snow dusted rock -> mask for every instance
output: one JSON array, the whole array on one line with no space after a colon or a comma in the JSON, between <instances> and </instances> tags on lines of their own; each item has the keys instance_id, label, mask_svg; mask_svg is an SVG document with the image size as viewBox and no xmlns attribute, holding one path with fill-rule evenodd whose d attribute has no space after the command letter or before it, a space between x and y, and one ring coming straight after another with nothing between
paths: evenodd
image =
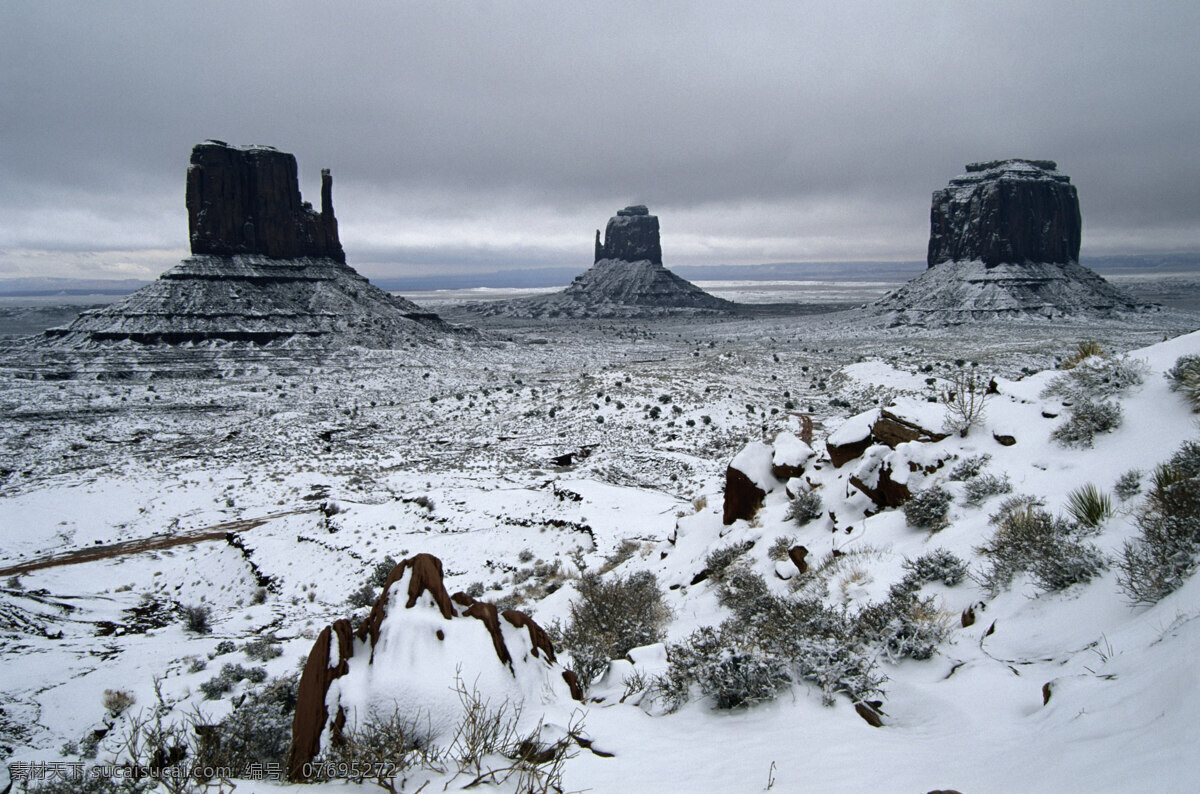
<instances>
[{"instance_id":1,"label":"snow dusted rock","mask_svg":"<svg viewBox=\"0 0 1200 794\"><path fill-rule=\"evenodd\" d=\"M967 173L952 180L948 187L933 194L927 272L873 304L897 323L952 323L1005 318L1051 318L1078 314L1107 315L1139 309L1139 304L1092 271L1078 264L1081 222L1076 189L1052 161L1015 159L967 165Z\"/></svg>"},{"instance_id":2,"label":"snow dusted rock","mask_svg":"<svg viewBox=\"0 0 1200 794\"><path fill-rule=\"evenodd\" d=\"M890 405L880 410L878 420L872 425L871 434L875 441L885 444L894 449L900 444L912 441L933 442L946 438L948 434L941 431L946 415L945 408L939 404L924 402L909 398L899 398Z\"/></svg>"},{"instance_id":3,"label":"snow dusted rock","mask_svg":"<svg viewBox=\"0 0 1200 794\"><path fill-rule=\"evenodd\" d=\"M771 473L775 479L784 482L793 478L800 477L803 473L805 465L815 454L814 450L805 442L790 432L781 432L776 437L773 451Z\"/></svg>"},{"instance_id":4,"label":"snow dusted rock","mask_svg":"<svg viewBox=\"0 0 1200 794\"><path fill-rule=\"evenodd\" d=\"M761 442L750 442L727 466L724 494L723 523L727 526L740 519L750 520L762 506L766 494L780 485L779 481L771 474L774 451L771 446Z\"/></svg>"},{"instance_id":5,"label":"snow dusted rock","mask_svg":"<svg viewBox=\"0 0 1200 794\"><path fill-rule=\"evenodd\" d=\"M518 317L633 317L675 314L715 314L733 312L736 304L711 295L666 269L662 263L658 218L649 214L646 207L638 205L622 209L608 222L603 243L597 230L595 250L596 258L593 267L581 274L562 292L543 297L491 303L473 307L474 311L484 314Z\"/></svg>"},{"instance_id":6,"label":"snow dusted rock","mask_svg":"<svg viewBox=\"0 0 1200 794\"><path fill-rule=\"evenodd\" d=\"M44 338L56 347L85 348L122 342L169 345L219 343L329 348L351 345L384 348L435 341L454 329L413 303L380 290L345 264L331 201L331 176L324 170L320 214L300 200L295 156L266 147L236 148L214 141L195 146L187 178L187 200L193 255L149 285L114 304L81 313L70 325L48 330Z\"/></svg>"},{"instance_id":7,"label":"snow dusted rock","mask_svg":"<svg viewBox=\"0 0 1200 794\"><path fill-rule=\"evenodd\" d=\"M836 469L863 454L874 442L872 438L872 428L880 416L879 409L872 409L847 420L827 437L826 445L831 461Z\"/></svg>"},{"instance_id":8,"label":"snow dusted rock","mask_svg":"<svg viewBox=\"0 0 1200 794\"><path fill-rule=\"evenodd\" d=\"M494 705L507 701L525 706L531 713L537 706L582 697L576 679L558 663L546 633L521 611L498 612L495 606L458 593L451 597L444 587L441 560L421 553L400 563L389 576L382 593L368 617L353 632L348 621L342 619L320 632L300 680L289 764L289 779L305 780L305 765L336 737L374 714L417 720L433 742L452 730L461 716L461 705L456 690L456 678Z\"/></svg>"}]
</instances>

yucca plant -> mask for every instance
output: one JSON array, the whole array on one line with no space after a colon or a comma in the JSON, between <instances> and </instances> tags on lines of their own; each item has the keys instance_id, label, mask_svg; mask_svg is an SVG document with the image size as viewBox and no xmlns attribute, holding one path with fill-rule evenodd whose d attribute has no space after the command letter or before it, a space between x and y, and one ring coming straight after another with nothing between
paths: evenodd
<instances>
[{"instance_id":1,"label":"yucca plant","mask_svg":"<svg viewBox=\"0 0 1200 794\"><path fill-rule=\"evenodd\" d=\"M1063 362L1062 369L1070 369L1086 359L1094 356L1103 357L1105 354L1102 347L1098 342L1091 340L1079 342L1075 351L1070 358Z\"/></svg>"},{"instance_id":2,"label":"yucca plant","mask_svg":"<svg viewBox=\"0 0 1200 794\"><path fill-rule=\"evenodd\" d=\"M1069 494L1067 501L1067 510L1082 527L1096 527L1112 515L1113 507L1110 495L1100 489L1092 483L1087 483Z\"/></svg>"}]
</instances>

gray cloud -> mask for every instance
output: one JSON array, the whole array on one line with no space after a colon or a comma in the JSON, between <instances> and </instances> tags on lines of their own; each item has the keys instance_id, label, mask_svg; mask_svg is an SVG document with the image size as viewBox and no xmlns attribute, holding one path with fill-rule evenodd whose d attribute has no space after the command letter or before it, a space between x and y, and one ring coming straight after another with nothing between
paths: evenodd
<instances>
[{"instance_id":1,"label":"gray cloud","mask_svg":"<svg viewBox=\"0 0 1200 794\"><path fill-rule=\"evenodd\" d=\"M1200 249L1200 160L1193 149L1200 109L1194 41L1200 9L1181 3L910 2L895 8L867 2L731 4L707 3L173 3L82 3L2 4L0 21L0 274L29 274L30 251L96 252L99 262L137 261L147 268L187 244L182 179L191 145L211 136L237 143L268 143L297 154L305 196L316 198L319 167L332 167L342 236L351 261L379 274L413 268L590 264L591 231L627 202L645 202L661 216L667 264L852 259L922 259L930 196L969 161L1016 155L1056 159L1079 188L1085 223L1084 254Z\"/></svg>"}]
</instances>

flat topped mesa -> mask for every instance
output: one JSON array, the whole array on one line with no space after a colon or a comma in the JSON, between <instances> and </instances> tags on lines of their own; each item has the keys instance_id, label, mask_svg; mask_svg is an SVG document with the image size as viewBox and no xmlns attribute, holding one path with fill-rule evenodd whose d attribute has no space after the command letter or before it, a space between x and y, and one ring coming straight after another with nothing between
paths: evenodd
<instances>
[{"instance_id":1,"label":"flat topped mesa","mask_svg":"<svg viewBox=\"0 0 1200 794\"><path fill-rule=\"evenodd\" d=\"M620 210L607 222L604 243L601 243L600 231L596 230L595 253L595 263L606 259L629 262L647 261L658 265L662 265L662 256L658 216L650 215L645 205L633 205Z\"/></svg>"},{"instance_id":2,"label":"flat topped mesa","mask_svg":"<svg viewBox=\"0 0 1200 794\"><path fill-rule=\"evenodd\" d=\"M1001 264L1047 263L1062 264L1078 261L1081 233L1081 217L1076 189L1067 176L1058 172L1056 163L1049 160L1010 159L968 164L965 174L951 180L947 187L932 194L931 229L927 258L928 267L951 261L979 261L989 268Z\"/></svg>"},{"instance_id":3,"label":"flat topped mesa","mask_svg":"<svg viewBox=\"0 0 1200 794\"><path fill-rule=\"evenodd\" d=\"M322 169L321 211L316 213L309 202L303 202L299 191L297 162L293 155L267 146L236 147L211 139L195 146L192 151L186 185L186 202L189 219L191 250L194 255L214 255L257 254L276 259L325 258L344 264L345 255L340 242L331 200L332 178L328 169Z\"/></svg>"}]
</instances>

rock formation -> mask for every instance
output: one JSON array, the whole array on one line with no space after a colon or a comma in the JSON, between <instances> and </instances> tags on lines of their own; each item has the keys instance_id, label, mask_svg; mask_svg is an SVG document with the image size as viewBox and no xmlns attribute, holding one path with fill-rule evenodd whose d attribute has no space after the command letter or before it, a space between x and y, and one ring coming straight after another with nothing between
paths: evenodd
<instances>
[{"instance_id":1,"label":"rock formation","mask_svg":"<svg viewBox=\"0 0 1200 794\"><path fill-rule=\"evenodd\" d=\"M578 276L564 291L549 296L475 306L481 314L519 317L626 317L677 314L719 314L735 311L735 304L709 294L663 267L658 220L645 206L637 205L620 210L607 224L604 239L596 232L594 266Z\"/></svg>"},{"instance_id":2,"label":"rock formation","mask_svg":"<svg viewBox=\"0 0 1200 794\"><path fill-rule=\"evenodd\" d=\"M816 455L809 445L791 433L784 431L777 435L772 446L762 442L750 442L732 460L727 467L723 498L723 524L727 526L738 520L751 520L762 507L767 495L785 486L789 479L799 477L804 473L805 465Z\"/></svg>"},{"instance_id":3,"label":"rock formation","mask_svg":"<svg viewBox=\"0 0 1200 794\"><path fill-rule=\"evenodd\" d=\"M933 194L927 272L873 304L895 323L951 323L1000 318L1048 318L1075 315L1107 315L1139 309L1138 303L1090 270L1078 264L1081 222L1077 190L1051 160L1012 159L967 165L966 172Z\"/></svg>"},{"instance_id":4,"label":"rock formation","mask_svg":"<svg viewBox=\"0 0 1200 794\"><path fill-rule=\"evenodd\" d=\"M288 772L289 780L305 780L307 764L329 743L375 713L386 718L396 714L429 735L413 737L435 743L452 729L463 714L456 686L476 689L481 697L494 706L507 702L516 707L581 699L582 693L574 675L557 662L553 646L540 626L519 610L498 612L495 606L457 592L452 598L444 587L442 561L428 554L418 554L395 566L372 610L355 630L345 618L324 629L315 641L299 683Z\"/></svg>"},{"instance_id":5,"label":"rock formation","mask_svg":"<svg viewBox=\"0 0 1200 794\"><path fill-rule=\"evenodd\" d=\"M332 205L332 177L327 169L322 171L322 206L319 213L300 197L295 156L267 147L236 148L215 140L195 146L187 175L186 197L193 255L146 287L107 307L83 312L68 326L49 330L45 336L56 345L75 348L126 342L140 344L240 343L324 347L354 345L379 348L436 340L449 328L438 317L405 300L378 289L345 264Z\"/></svg>"},{"instance_id":6,"label":"rock formation","mask_svg":"<svg viewBox=\"0 0 1200 794\"><path fill-rule=\"evenodd\" d=\"M300 198L297 163L294 156L267 146L237 148L212 139L194 147L187 175L186 199L192 254L199 255L231 256L237 254L259 254L274 259L327 258L344 264L345 256L338 238L337 224L332 205L332 178L328 169L322 169L322 205L319 214Z\"/></svg>"}]
</instances>

